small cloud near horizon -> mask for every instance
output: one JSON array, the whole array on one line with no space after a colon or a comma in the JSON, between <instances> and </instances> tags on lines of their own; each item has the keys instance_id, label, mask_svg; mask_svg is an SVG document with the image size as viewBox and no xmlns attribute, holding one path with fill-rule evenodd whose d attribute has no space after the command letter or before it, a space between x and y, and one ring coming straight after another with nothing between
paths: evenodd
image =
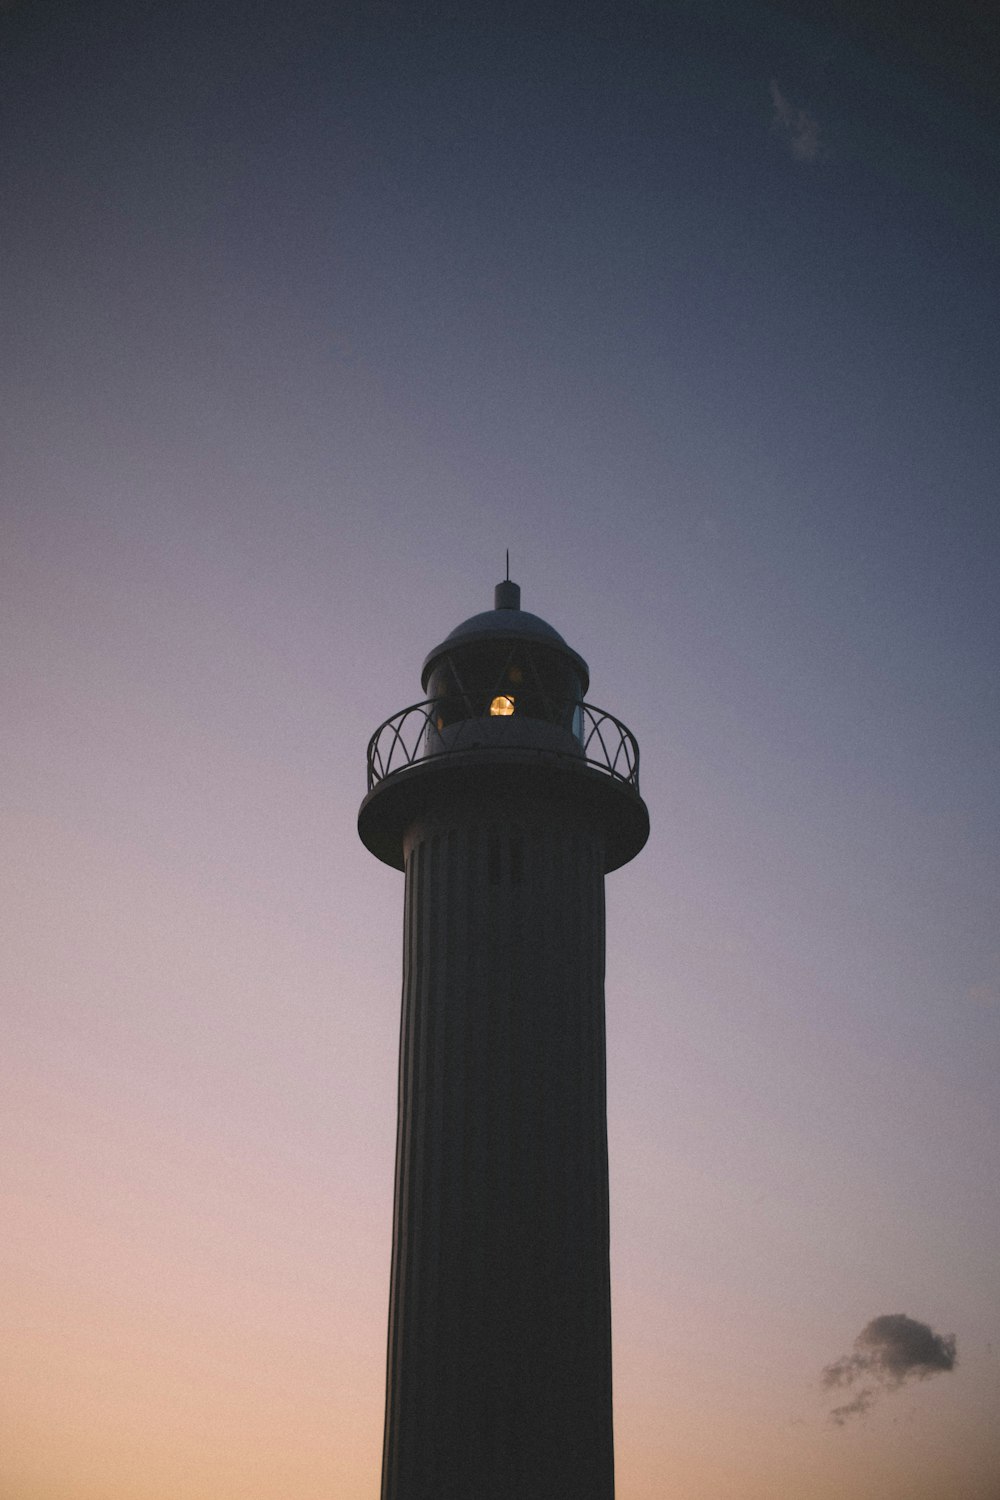
<instances>
[{"instance_id":1,"label":"small cloud near horizon","mask_svg":"<svg viewBox=\"0 0 1000 1500\"><path fill-rule=\"evenodd\" d=\"M795 108L782 92L774 78L770 80L770 92L773 106L772 131L780 136L787 146L793 158L799 161L811 163L817 161L824 154L820 145L818 120L804 110Z\"/></svg>"},{"instance_id":2,"label":"small cloud near horizon","mask_svg":"<svg viewBox=\"0 0 1000 1500\"><path fill-rule=\"evenodd\" d=\"M825 1367L822 1373L823 1387L828 1390L849 1389L857 1382L863 1382L851 1400L833 1408L829 1417L840 1427L851 1418L865 1415L883 1391L897 1389L908 1381L925 1379L940 1373L953 1371L956 1363L956 1340L954 1335L943 1336L934 1332L930 1326L901 1313L882 1315L869 1322L854 1341L854 1353L844 1356Z\"/></svg>"}]
</instances>

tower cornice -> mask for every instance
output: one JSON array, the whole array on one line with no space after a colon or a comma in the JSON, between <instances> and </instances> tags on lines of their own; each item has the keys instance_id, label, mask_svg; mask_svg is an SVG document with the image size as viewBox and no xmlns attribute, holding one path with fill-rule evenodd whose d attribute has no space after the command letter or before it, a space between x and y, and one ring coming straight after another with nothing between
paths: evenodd
<instances>
[{"instance_id":1,"label":"tower cornice","mask_svg":"<svg viewBox=\"0 0 1000 1500\"><path fill-rule=\"evenodd\" d=\"M377 781L363 801L358 816L359 837L372 854L395 869L404 870L406 829L430 808L473 799L499 824L531 801L567 806L601 832L606 874L631 861L647 843L650 816L636 787L579 756L559 751L513 748L507 750L471 749L415 761Z\"/></svg>"}]
</instances>

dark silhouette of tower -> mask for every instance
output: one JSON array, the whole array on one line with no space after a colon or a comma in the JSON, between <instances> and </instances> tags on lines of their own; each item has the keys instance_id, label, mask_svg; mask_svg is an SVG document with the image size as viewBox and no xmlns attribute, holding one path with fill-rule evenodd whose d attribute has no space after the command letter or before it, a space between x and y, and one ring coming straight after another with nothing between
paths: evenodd
<instances>
[{"instance_id":1,"label":"dark silhouette of tower","mask_svg":"<svg viewBox=\"0 0 1000 1500\"><path fill-rule=\"evenodd\" d=\"M509 580L497 586L495 608L465 621L426 657L421 680L429 699L397 714L374 733L368 749L369 790L359 812L359 835L372 854L405 872L404 955L394 1222L382 1498L393 1500L612 1500L613 1464L604 987L604 876L637 855L648 837L648 815L638 790L638 748L631 733L613 717L585 703L588 666L548 623L520 609L519 588Z\"/></svg>"}]
</instances>

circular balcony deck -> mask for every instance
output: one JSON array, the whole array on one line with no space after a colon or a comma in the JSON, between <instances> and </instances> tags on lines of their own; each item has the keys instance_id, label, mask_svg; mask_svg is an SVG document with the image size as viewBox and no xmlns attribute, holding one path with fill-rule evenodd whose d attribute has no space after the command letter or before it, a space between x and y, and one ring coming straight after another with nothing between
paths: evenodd
<instances>
[{"instance_id":1,"label":"circular balcony deck","mask_svg":"<svg viewBox=\"0 0 1000 1500\"><path fill-rule=\"evenodd\" d=\"M368 791L358 815L359 834L369 851L394 868L404 869L403 843L407 826L442 803L487 799L499 817L536 798L572 807L580 816L597 821L604 833L606 873L620 867L636 855L648 839L649 816L639 792L639 750L634 735L612 715L587 703L546 704L546 718L491 712L487 704L466 699L459 703L431 699L400 711L377 728L368 745Z\"/></svg>"}]
</instances>

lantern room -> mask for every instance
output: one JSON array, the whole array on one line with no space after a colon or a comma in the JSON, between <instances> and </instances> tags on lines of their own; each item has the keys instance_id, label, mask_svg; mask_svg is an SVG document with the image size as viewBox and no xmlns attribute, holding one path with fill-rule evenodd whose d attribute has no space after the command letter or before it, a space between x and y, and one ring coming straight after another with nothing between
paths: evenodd
<instances>
[{"instance_id":1,"label":"lantern room","mask_svg":"<svg viewBox=\"0 0 1000 1500\"><path fill-rule=\"evenodd\" d=\"M579 735L580 708L589 683L589 671L585 662L546 621L521 609L518 584L505 580L495 588L495 609L471 617L453 630L426 658L421 681L432 703L431 716L438 733L454 724L472 719L526 719L545 722Z\"/></svg>"},{"instance_id":2,"label":"lantern room","mask_svg":"<svg viewBox=\"0 0 1000 1500\"><path fill-rule=\"evenodd\" d=\"M559 805L582 816L602 833L605 874L633 858L648 838L648 815L638 788L639 748L632 733L615 716L583 700L589 686L589 666L544 619L521 609L519 587L507 578L496 587L494 609L467 618L425 657L421 681L427 698L396 712L374 731L368 746L368 793L358 815L361 840L377 857L397 869L405 868L407 841L432 813L436 817L473 802L486 808L492 820L500 808Z\"/></svg>"}]
</instances>

